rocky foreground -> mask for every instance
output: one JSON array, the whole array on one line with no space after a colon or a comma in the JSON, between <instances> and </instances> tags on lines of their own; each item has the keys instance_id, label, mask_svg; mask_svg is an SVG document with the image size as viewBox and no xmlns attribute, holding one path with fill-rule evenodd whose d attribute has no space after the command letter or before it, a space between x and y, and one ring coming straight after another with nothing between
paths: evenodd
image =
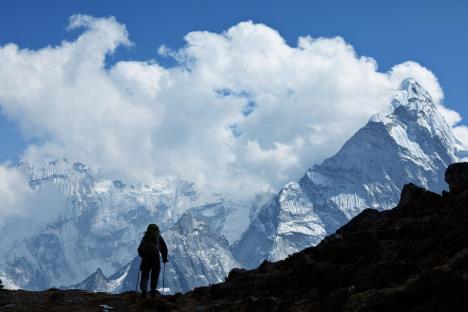
<instances>
[{"instance_id":1,"label":"rocky foreground","mask_svg":"<svg viewBox=\"0 0 468 312\"><path fill-rule=\"evenodd\" d=\"M399 204L394 209L381 212L371 209L364 211L318 245L293 255L282 261L271 263L265 262L254 270L232 270L224 283L196 289L184 295L160 296L154 299L141 300L136 292L117 295L101 293L90 293L73 290L62 291L53 289L42 292L13 291L5 290L0 291L0 311L7 311L325 311L468 311L468 163L460 163L449 166L445 177L451 190L441 195L433 193L409 184L404 187Z\"/></svg>"}]
</instances>

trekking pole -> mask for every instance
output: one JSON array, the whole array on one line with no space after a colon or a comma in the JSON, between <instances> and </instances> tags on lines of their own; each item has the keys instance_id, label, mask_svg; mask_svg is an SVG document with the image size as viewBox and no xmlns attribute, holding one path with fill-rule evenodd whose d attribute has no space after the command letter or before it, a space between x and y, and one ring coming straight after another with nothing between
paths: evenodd
<instances>
[{"instance_id":1,"label":"trekking pole","mask_svg":"<svg viewBox=\"0 0 468 312\"><path fill-rule=\"evenodd\" d=\"M166 264L164 261L163 268L163 284L162 295L164 295L165 283L165 270Z\"/></svg>"},{"instance_id":2,"label":"trekking pole","mask_svg":"<svg viewBox=\"0 0 468 312\"><path fill-rule=\"evenodd\" d=\"M135 290L136 292L138 288L138 284L140 275L141 269L139 269L138 276L137 275L137 280Z\"/></svg>"}]
</instances>

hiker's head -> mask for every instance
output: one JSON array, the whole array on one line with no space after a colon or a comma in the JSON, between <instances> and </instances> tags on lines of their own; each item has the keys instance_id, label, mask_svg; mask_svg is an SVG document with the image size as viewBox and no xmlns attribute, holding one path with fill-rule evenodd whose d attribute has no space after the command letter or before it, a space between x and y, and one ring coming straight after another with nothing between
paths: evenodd
<instances>
[{"instance_id":1,"label":"hiker's head","mask_svg":"<svg viewBox=\"0 0 468 312\"><path fill-rule=\"evenodd\" d=\"M157 225L155 224L149 224L147 228L147 229L146 233L149 234L155 234L159 232L159 229Z\"/></svg>"},{"instance_id":2,"label":"hiker's head","mask_svg":"<svg viewBox=\"0 0 468 312\"><path fill-rule=\"evenodd\" d=\"M150 232L155 232L159 230L158 226L155 224L149 224L147 228L147 231Z\"/></svg>"}]
</instances>

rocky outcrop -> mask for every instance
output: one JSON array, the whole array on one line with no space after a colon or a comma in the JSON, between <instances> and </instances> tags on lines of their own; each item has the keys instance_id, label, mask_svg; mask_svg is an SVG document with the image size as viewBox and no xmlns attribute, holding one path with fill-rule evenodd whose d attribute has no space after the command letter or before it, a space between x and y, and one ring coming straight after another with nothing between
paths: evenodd
<instances>
[{"instance_id":1,"label":"rocky outcrop","mask_svg":"<svg viewBox=\"0 0 468 312\"><path fill-rule=\"evenodd\" d=\"M445 181L449 184L449 188L451 193L459 193L468 190L468 162L463 162L459 163L455 163L449 166L446 171L445 177Z\"/></svg>"},{"instance_id":2,"label":"rocky outcrop","mask_svg":"<svg viewBox=\"0 0 468 312\"><path fill-rule=\"evenodd\" d=\"M423 188L417 186L411 183L404 185L401 193L400 200L396 208L400 208L399 209L410 206L415 206L419 205L421 198L427 198L431 197L435 201L439 199L440 195L429 191Z\"/></svg>"}]
</instances>

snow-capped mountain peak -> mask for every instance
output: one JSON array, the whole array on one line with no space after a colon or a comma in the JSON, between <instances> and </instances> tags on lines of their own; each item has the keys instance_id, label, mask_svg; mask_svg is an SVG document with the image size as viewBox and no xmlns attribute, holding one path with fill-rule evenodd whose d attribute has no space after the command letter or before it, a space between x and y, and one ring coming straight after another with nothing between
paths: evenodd
<instances>
[{"instance_id":1,"label":"snow-capped mountain peak","mask_svg":"<svg viewBox=\"0 0 468 312\"><path fill-rule=\"evenodd\" d=\"M433 101L429 93L413 78L407 78L401 83L400 88L396 93L391 101L391 104L382 112L376 114L370 118L370 121L388 123L397 117L399 110L405 111L408 116L399 115L402 117L410 118L414 120L420 118L424 119L432 114L436 114L437 106Z\"/></svg>"},{"instance_id":2,"label":"snow-capped mountain peak","mask_svg":"<svg viewBox=\"0 0 468 312\"><path fill-rule=\"evenodd\" d=\"M392 121L391 117L395 117L395 113L400 109L404 110L414 119L427 117L422 112L429 112L437 110L437 107L429 93L413 78L408 78L403 80L398 91L396 93L392 99L390 105L383 111L374 115L370 119L370 121L387 123Z\"/></svg>"},{"instance_id":3,"label":"snow-capped mountain peak","mask_svg":"<svg viewBox=\"0 0 468 312\"><path fill-rule=\"evenodd\" d=\"M444 174L446 167L457 160L458 141L429 94L415 79L409 78L404 80L386 110L371 117L368 123L351 137L336 154L308 170L298 183L288 183L280 192L277 197L262 208L241 239L235 246L235 254L239 262L248 267L254 267L265 259L277 260L311 245L315 245L325 236L332 233L340 226L366 208L387 209L396 205L403 185L411 182L439 193L445 187ZM309 233L303 229L312 229ZM299 213L307 210L306 214Z\"/></svg>"},{"instance_id":4,"label":"snow-capped mountain peak","mask_svg":"<svg viewBox=\"0 0 468 312\"><path fill-rule=\"evenodd\" d=\"M414 102L416 98L418 101L423 101L429 104L433 104L432 98L428 92L413 78L406 78L401 82L399 90L406 94L406 98L408 99L408 102Z\"/></svg>"},{"instance_id":5,"label":"snow-capped mountain peak","mask_svg":"<svg viewBox=\"0 0 468 312\"><path fill-rule=\"evenodd\" d=\"M453 133L451 128L445 120L438 107L433 101L429 94L417 81L412 78L407 78L401 83L401 87L393 99L388 109L371 117L370 122L380 123L384 125L387 132L402 149L402 153L409 155L409 159L417 161L428 169L434 166L431 159L431 153L425 152L432 147L436 147L440 150L447 151L451 158L455 158L460 149L461 145Z\"/></svg>"}]
</instances>

